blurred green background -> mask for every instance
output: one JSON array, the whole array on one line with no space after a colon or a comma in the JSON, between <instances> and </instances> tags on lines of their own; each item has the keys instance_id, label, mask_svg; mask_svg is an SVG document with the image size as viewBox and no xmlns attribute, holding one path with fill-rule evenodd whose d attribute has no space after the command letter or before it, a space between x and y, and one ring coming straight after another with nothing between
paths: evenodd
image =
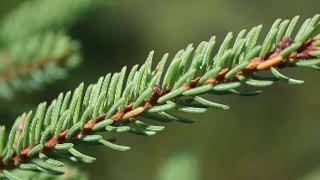
<instances>
[{"instance_id":1,"label":"blurred green background","mask_svg":"<svg viewBox=\"0 0 320 180\"><path fill-rule=\"evenodd\" d=\"M174 155L180 152L191 154L195 160L187 161L192 167L182 168L176 173L195 171L194 179L213 180L291 180L298 179L320 167L320 124L319 117L320 97L319 72L301 70L288 70L287 74L306 80L305 86L291 86L284 84L277 84L270 88L265 89L264 94L254 97L220 96L211 99L231 105L232 110L227 112L215 110L211 110L203 115L191 115L199 121L191 125L177 124L168 124L166 130L154 137L144 137L129 135L119 135L119 142L134 147L128 152L119 152L101 147L82 147L87 153L97 156L97 162L89 165L80 165L89 175L90 179L99 180L105 179L116 180L150 180L157 179L166 180L158 175ZM1 103L3 107L11 103L15 108L8 110L0 110L0 120L6 124L10 124L14 118L24 110L28 110L40 102L54 98L59 92L73 89L82 81L89 83L96 81L98 77L109 72L119 71L122 66L126 65L130 67L135 64L144 62L149 50L155 50L158 60L164 52L174 53L191 42L197 44L203 40L207 40L212 35L217 35L219 42L223 40L225 34L230 31L237 32L244 28L248 28L263 23L266 31L276 18L290 18L296 15L301 15L304 19L319 12L319 0L305 0L301 1L287 0L268 0L263 1L251 0L157 0L113 0L110 5L98 9L73 27L71 33L74 38L82 40L85 59L81 67L74 70L68 79L56 83L39 92L31 94L21 94L12 102ZM0 9L1 17L23 0L1 0ZM180 160L174 165L184 167Z\"/></svg>"}]
</instances>

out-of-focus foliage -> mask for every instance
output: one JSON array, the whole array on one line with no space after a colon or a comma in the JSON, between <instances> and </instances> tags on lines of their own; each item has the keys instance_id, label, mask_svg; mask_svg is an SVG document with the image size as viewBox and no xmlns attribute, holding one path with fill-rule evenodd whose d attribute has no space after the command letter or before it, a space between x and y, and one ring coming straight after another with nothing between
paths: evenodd
<instances>
[{"instance_id":1,"label":"out-of-focus foliage","mask_svg":"<svg viewBox=\"0 0 320 180\"><path fill-rule=\"evenodd\" d=\"M81 17L82 17L95 7L98 0L67 0L69 1L61 0L28 0L19 5L14 11L5 16L0 24L0 42L8 43L16 40L28 38L33 35L37 34L41 32L62 30L68 28L72 25Z\"/></svg>"},{"instance_id":2,"label":"out-of-focus foliage","mask_svg":"<svg viewBox=\"0 0 320 180\"><path fill-rule=\"evenodd\" d=\"M1 18L0 25L0 99L10 99L21 90L29 92L42 88L46 85L54 82L65 77L70 68L79 64L80 54L79 43L73 40L65 33L59 33L64 32L94 9L103 3L99 0L83 0L71 1L57 0L53 1L49 0L28 0L20 4L13 10L4 17Z\"/></svg>"},{"instance_id":3,"label":"out-of-focus foliage","mask_svg":"<svg viewBox=\"0 0 320 180\"><path fill-rule=\"evenodd\" d=\"M65 174L59 176L55 175L51 175L46 173L42 173L29 171L28 172L19 170L15 170L13 173L21 177L23 177L23 180L89 180L86 174L77 167L69 165L65 166Z\"/></svg>"},{"instance_id":4,"label":"out-of-focus foliage","mask_svg":"<svg viewBox=\"0 0 320 180\"><path fill-rule=\"evenodd\" d=\"M22 41L17 41L5 49L0 50L0 97L4 99L11 99L17 90L29 92L43 88L44 85L63 78L66 76L68 70L78 65L81 59L79 43L71 39L63 33L46 33L37 35Z\"/></svg>"},{"instance_id":5,"label":"out-of-focus foliage","mask_svg":"<svg viewBox=\"0 0 320 180\"><path fill-rule=\"evenodd\" d=\"M160 163L158 172L156 176L155 175L155 180L186 180L199 180L201 176L200 177L201 168L199 165L199 161L197 157L194 153L188 152L176 152L169 156L168 159L161 163Z\"/></svg>"},{"instance_id":6,"label":"out-of-focus foliage","mask_svg":"<svg viewBox=\"0 0 320 180\"><path fill-rule=\"evenodd\" d=\"M304 177L298 179L301 180L319 180L320 178L320 170L318 169L317 169L313 171L312 172L305 175Z\"/></svg>"}]
</instances>

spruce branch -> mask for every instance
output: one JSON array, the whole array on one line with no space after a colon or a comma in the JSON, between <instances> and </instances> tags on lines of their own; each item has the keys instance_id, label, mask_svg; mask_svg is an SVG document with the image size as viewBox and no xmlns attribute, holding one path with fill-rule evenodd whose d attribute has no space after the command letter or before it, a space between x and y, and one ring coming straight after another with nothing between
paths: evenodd
<instances>
[{"instance_id":1,"label":"spruce branch","mask_svg":"<svg viewBox=\"0 0 320 180\"><path fill-rule=\"evenodd\" d=\"M103 132L116 133L127 132L140 135L153 135L165 128L161 126L154 126L146 123L140 118L145 118L162 122L168 122L175 121L187 123L193 122L192 120L167 112L175 110L192 113L204 113L208 108L229 109L228 106L207 100L200 96L205 93L216 94L234 94L246 96L259 94L261 91L242 91L240 86L262 87L269 86L278 80L291 84L300 84L304 81L294 79L282 74L281 69L290 67L320 69L320 29L319 14L306 20L300 27L295 35L293 33L296 28L298 17L288 20L276 20L260 45L258 41L262 26L253 27L247 34L245 30L241 31L233 41L233 33L228 34L218 50L214 53L215 36L207 42L202 42L195 50L191 44L186 49L178 51L166 69L168 54L164 55L153 71L152 66L154 51L150 53L145 63L141 66L135 65L128 74L126 66L119 72L101 77L96 84L90 84L85 90L83 82L73 92L60 93L58 97L49 104L45 102L41 103L33 114L32 110L18 117L11 129L6 139L4 127L0 128L0 147L2 176L8 179L20 179L9 171L18 168L25 170L48 172L54 174L62 174L60 167L62 163L50 158L54 158L58 156L67 158L73 161L93 162L95 158L84 154L75 149L75 145L79 143L101 144L116 150L125 151L130 147L115 144L111 141L103 139L98 133ZM259 73L263 71L271 72L272 77L264 77Z\"/></svg>"},{"instance_id":2,"label":"spruce branch","mask_svg":"<svg viewBox=\"0 0 320 180\"><path fill-rule=\"evenodd\" d=\"M0 98L10 99L13 96L15 91L20 90L29 91L41 88L44 84L63 78L66 74L68 69L73 68L79 64L81 58L80 51L80 46L78 42L71 39L63 33L48 32L48 33L39 34L25 40L18 41L7 47L0 49Z\"/></svg>"}]
</instances>

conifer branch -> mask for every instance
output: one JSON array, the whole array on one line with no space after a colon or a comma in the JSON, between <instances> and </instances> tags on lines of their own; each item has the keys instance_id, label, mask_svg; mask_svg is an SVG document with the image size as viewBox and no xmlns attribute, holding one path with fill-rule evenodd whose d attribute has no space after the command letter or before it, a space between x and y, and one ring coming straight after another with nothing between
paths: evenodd
<instances>
[{"instance_id":1,"label":"conifer branch","mask_svg":"<svg viewBox=\"0 0 320 180\"><path fill-rule=\"evenodd\" d=\"M13 96L15 91L19 90L30 91L36 89L38 89L46 83L63 78L67 74L66 70L74 67L79 64L81 58L80 51L80 46L78 42L70 39L70 38L62 33L56 33L50 32L34 36L26 40L18 41L7 47L0 50L0 98L10 99Z\"/></svg>"},{"instance_id":2,"label":"conifer branch","mask_svg":"<svg viewBox=\"0 0 320 180\"><path fill-rule=\"evenodd\" d=\"M115 133L128 132L140 135L154 135L165 127L146 124L141 118L145 118L163 122L177 121L189 123L194 121L167 112L173 110L194 113L204 113L208 108L229 109L229 106L203 99L200 95L205 93L216 94L235 94L247 96L259 94L260 91L243 92L240 88L243 84L254 87L263 87L272 85L276 81L282 81L291 84L300 84L304 82L291 78L281 73L280 69L290 67L320 69L320 29L319 14L311 18L307 19L301 26L295 36L293 34L299 17L288 20L276 20L262 44L258 46L258 39L262 26L253 27L248 33L244 30L239 33L232 46L233 35L229 32L217 52L213 52L216 37L212 37L208 42L201 42L195 51L191 44L176 54L167 68L165 68L168 54L164 55L154 70L152 72L153 50L149 55L145 63L141 66L136 65L126 74L126 66L119 72L101 77L96 84L90 84L85 91L83 83L72 92L60 93L58 97L49 104L45 102L40 104L35 113L28 112L17 118L6 140L4 127L0 128L0 151L1 157L0 168L5 178L12 179L20 179L8 171L16 168L60 174L64 173L51 161L58 162L48 157L62 156L74 161L93 162L96 158L83 154L74 148L77 143L86 143L101 144L116 150L125 151L130 147L118 145L104 139L96 133L103 132ZM262 71L270 71L273 77L263 77L258 73Z\"/></svg>"}]
</instances>

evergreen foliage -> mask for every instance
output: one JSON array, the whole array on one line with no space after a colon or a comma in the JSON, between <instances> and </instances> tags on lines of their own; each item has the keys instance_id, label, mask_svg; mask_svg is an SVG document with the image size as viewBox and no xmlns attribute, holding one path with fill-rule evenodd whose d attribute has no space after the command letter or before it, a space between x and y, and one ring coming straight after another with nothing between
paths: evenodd
<instances>
[{"instance_id":1,"label":"evergreen foliage","mask_svg":"<svg viewBox=\"0 0 320 180\"><path fill-rule=\"evenodd\" d=\"M204 113L210 108L228 110L228 105L210 101L200 96L204 94L235 94L245 96L257 95L262 91L243 91L243 86L258 88L269 86L278 80L291 84L303 84L302 80L294 79L283 74L280 69L290 67L320 70L320 29L319 14L307 20L297 29L298 17L288 20L277 19L263 40L259 43L259 37L262 26L257 26L248 31L244 30L234 37L233 33L228 33L222 44L215 50L214 46L216 41L214 36L208 41L201 42L195 49L191 44L184 49L177 52L169 62L169 54L164 54L158 64L153 68L154 51L151 52L142 66L136 65L129 70L125 66L119 72L100 77L97 83L86 86L82 83L73 91L62 93L50 103L44 102L39 105L36 110L24 113L16 119L11 129L6 133L4 127L0 128L0 161L1 176L8 179L21 179L10 171L14 169L18 169L45 172L52 174L64 174L62 162L55 160L56 157L63 157L76 162L80 161L88 163L95 161L95 157L83 154L76 149L76 145L80 143L93 144L101 144L112 149L123 151L130 150L128 146L119 145L108 139L104 139L99 133L113 134L126 132L139 135L151 136L164 129L164 126L155 126L145 122L151 120L162 122L176 122L190 123L194 121L177 115L174 111L180 111L188 113ZM271 76L267 77L260 74L264 71L270 72Z\"/></svg>"}]
</instances>

